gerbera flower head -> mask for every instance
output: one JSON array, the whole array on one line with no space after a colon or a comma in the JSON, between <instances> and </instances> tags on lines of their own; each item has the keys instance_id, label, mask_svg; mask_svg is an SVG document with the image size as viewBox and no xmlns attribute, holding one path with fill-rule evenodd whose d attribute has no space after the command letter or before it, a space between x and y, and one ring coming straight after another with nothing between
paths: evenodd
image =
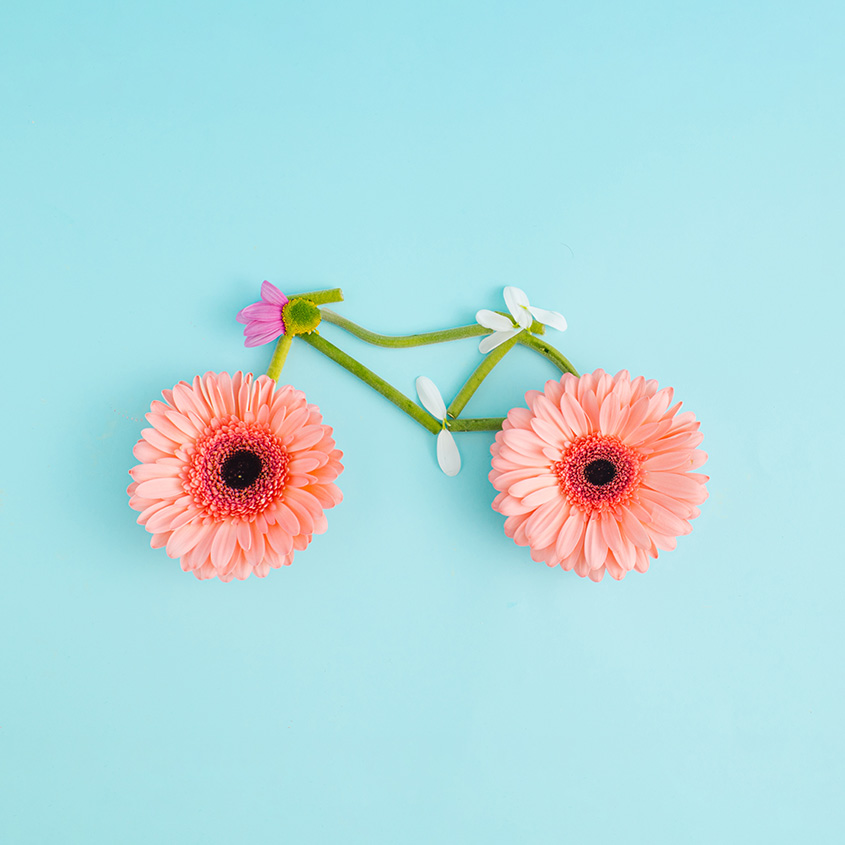
<instances>
[{"instance_id":1,"label":"gerbera flower head","mask_svg":"<svg viewBox=\"0 0 845 845\"><path fill-rule=\"evenodd\" d=\"M315 534L323 533L328 525L323 511L341 502L342 494L333 482L343 470L330 427L324 424L318 407L307 403L304 393L286 385L277 389L270 377L239 373L207 373L162 392L164 401L154 401L146 416L152 427L145 429L133 452L140 463L131 469L130 506L141 513L137 519L152 535L151 546L164 547L171 558L180 558L182 568L200 578L245 579L251 573L264 578L270 569L291 564L295 550L304 550Z\"/></svg>"},{"instance_id":2,"label":"gerbera flower head","mask_svg":"<svg viewBox=\"0 0 845 845\"><path fill-rule=\"evenodd\" d=\"M236 316L237 321L244 324L245 346L252 347L269 343L284 334L302 334L311 332L319 325L321 318L319 308L311 301L302 297L289 298L266 279L262 284L260 301L241 309Z\"/></svg>"},{"instance_id":3,"label":"gerbera flower head","mask_svg":"<svg viewBox=\"0 0 845 845\"><path fill-rule=\"evenodd\" d=\"M672 388L658 389L658 382L640 377L632 380L626 370L612 377L600 369L579 378L566 373L559 382L548 381L544 390L526 393L527 408L511 409L492 447L492 468L488 478L499 492L492 508L506 516L504 532L518 544L530 547L532 558L599 581L607 571L617 581L633 569L643 573L660 550L672 550L678 537L692 531L689 520L699 515L698 507L707 497L706 476L693 471L706 462L706 454L696 448L703 440L693 413L678 413L681 403L671 406Z\"/></svg>"}]
</instances>

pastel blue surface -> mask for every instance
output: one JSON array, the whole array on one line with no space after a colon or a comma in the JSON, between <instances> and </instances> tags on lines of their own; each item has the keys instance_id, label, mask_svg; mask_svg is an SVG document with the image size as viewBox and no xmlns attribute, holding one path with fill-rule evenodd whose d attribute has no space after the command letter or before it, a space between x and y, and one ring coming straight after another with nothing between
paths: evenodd
<instances>
[{"instance_id":1,"label":"pastel blue surface","mask_svg":"<svg viewBox=\"0 0 845 845\"><path fill-rule=\"evenodd\" d=\"M2 354L5 365L0 463L0 840L4 843L822 843L843 841L843 732L842 402L841 301L845 117L842 4L520 3L36 3L5 3L0 28ZM347 301L336 309L374 329L397 334L469 323L478 307L500 308L503 284L522 285L536 304L564 312L570 330L549 336L581 370L625 368L669 384L703 423L711 495L693 532L643 574L597 585L536 563L504 536L487 477L491 434L460 435L463 472L448 480L434 462L434 438L304 344L295 343L284 376L319 404L344 453L343 504L329 514L330 529L286 570L242 583L198 582L148 542L124 494L144 414L163 388L207 370L265 370L271 349L245 350L235 311L254 300L264 278L291 292L341 285ZM479 359L475 342L395 352L367 348L329 325L324 333L409 393L422 373L452 396ZM467 411L501 415L555 370L523 348L498 367Z\"/></svg>"}]
</instances>

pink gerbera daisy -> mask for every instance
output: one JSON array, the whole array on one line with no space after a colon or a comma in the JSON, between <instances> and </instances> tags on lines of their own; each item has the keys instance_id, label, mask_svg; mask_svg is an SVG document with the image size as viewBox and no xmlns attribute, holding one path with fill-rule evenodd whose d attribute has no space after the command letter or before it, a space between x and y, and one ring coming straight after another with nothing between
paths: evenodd
<instances>
[{"instance_id":1,"label":"pink gerbera daisy","mask_svg":"<svg viewBox=\"0 0 845 845\"><path fill-rule=\"evenodd\" d=\"M251 572L262 578L273 568L291 564L294 551L305 549L313 535L325 532L327 524L323 509L337 505L343 497L334 483L342 468L330 427L324 424L318 407L308 404L303 393L287 385L274 391L275 383L270 377L208 372L163 392L164 402L154 401L146 418L153 427L144 429L133 453L141 463L130 470L133 481L128 488L131 507L141 512L137 521L153 534L151 546L164 547L171 558L181 558L181 567L200 578L245 579Z\"/></svg>"},{"instance_id":2,"label":"pink gerbera daisy","mask_svg":"<svg viewBox=\"0 0 845 845\"><path fill-rule=\"evenodd\" d=\"M260 301L241 309L236 316L237 321L244 324L245 346L252 347L269 343L287 332L283 318L283 310L290 300L281 291L268 281L262 282Z\"/></svg>"},{"instance_id":3,"label":"pink gerbera daisy","mask_svg":"<svg viewBox=\"0 0 845 845\"><path fill-rule=\"evenodd\" d=\"M504 532L518 544L530 546L532 558L599 581L606 571L618 581L632 568L644 573L659 550L675 549L676 537L692 531L689 520L699 515L698 507L707 497L706 476L693 471L706 462L706 454L696 448L703 439L693 413L678 413L681 402L669 408L673 394L671 387L658 390L657 382L639 377L633 380L625 370L612 377L600 369L579 378L566 373L559 382L548 381L544 390L526 393L527 408L511 409L493 445L490 480L498 492L492 508L506 516Z\"/></svg>"}]
</instances>

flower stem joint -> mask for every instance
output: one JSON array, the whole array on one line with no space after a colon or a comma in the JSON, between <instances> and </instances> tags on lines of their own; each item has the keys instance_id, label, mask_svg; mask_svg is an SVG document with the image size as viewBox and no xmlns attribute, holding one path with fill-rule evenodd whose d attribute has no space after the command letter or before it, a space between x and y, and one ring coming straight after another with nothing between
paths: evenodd
<instances>
[{"instance_id":1,"label":"flower stem joint","mask_svg":"<svg viewBox=\"0 0 845 845\"><path fill-rule=\"evenodd\" d=\"M688 533L706 495L707 476L695 472L706 460L696 417L672 404L672 390L623 370L612 376L600 369L580 376L557 348L535 338L549 327L563 332L568 324L561 314L532 306L522 289L505 287L506 312L481 309L476 324L406 336L379 335L322 306L344 300L340 288L316 291L289 297L265 280L259 300L238 312L247 348L277 341L266 376L207 373L163 391L163 402L153 401L145 429L133 452L140 463L131 470L130 506L139 511L138 521L152 534L151 546L161 548L199 578L242 579L286 565L328 526L324 512L343 499L335 481L343 469L329 426L299 390L276 384L296 336L373 388L436 438L437 461L446 476L457 476L462 464L454 434L469 431L496 431L489 479L497 493L491 506L505 517L504 531L517 545L529 547L532 559L598 581L607 573L619 581L630 571L645 572L660 550L673 550L677 537ZM448 406L432 380L422 375L415 381L419 404L319 334L321 322L329 322L372 345L401 348L480 337L479 350L484 356ZM460 415L479 386L515 345L525 346L554 364L563 375L526 394L527 407L510 409L506 417L468 418Z\"/></svg>"},{"instance_id":2,"label":"flower stem joint","mask_svg":"<svg viewBox=\"0 0 845 845\"><path fill-rule=\"evenodd\" d=\"M303 297L295 297L287 302L282 308L281 315L286 334L295 335L308 334L316 330L322 319L319 307L312 301Z\"/></svg>"}]
</instances>

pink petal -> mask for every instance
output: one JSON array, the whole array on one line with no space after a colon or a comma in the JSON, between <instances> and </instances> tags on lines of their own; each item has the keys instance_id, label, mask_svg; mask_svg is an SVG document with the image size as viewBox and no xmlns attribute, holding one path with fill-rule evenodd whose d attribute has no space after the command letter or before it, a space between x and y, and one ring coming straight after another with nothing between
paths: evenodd
<instances>
[{"instance_id":1,"label":"pink petal","mask_svg":"<svg viewBox=\"0 0 845 845\"><path fill-rule=\"evenodd\" d=\"M266 280L262 282L261 291L261 298L265 301L281 307L287 304L289 300L275 285Z\"/></svg>"}]
</instances>

